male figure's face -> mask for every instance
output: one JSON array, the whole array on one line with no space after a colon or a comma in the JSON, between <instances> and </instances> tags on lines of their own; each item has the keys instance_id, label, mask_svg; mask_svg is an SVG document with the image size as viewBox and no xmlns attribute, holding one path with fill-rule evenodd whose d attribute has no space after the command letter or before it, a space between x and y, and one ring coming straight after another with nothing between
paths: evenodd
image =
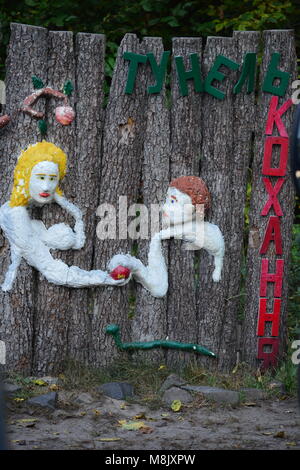
<instances>
[{"instance_id":1,"label":"male figure's face","mask_svg":"<svg viewBox=\"0 0 300 470\"><path fill-rule=\"evenodd\" d=\"M29 185L29 190L31 199L40 204L49 203L53 201L55 192L58 185L59 179L59 171L57 163L46 161L42 161L35 165L32 170Z\"/></svg>"},{"instance_id":2,"label":"male figure's face","mask_svg":"<svg viewBox=\"0 0 300 470\"><path fill-rule=\"evenodd\" d=\"M183 224L192 220L194 216L194 207L191 200L190 196L180 191L174 187L169 187L167 194L165 203L162 208L162 217L163 225L166 226Z\"/></svg>"}]
</instances>

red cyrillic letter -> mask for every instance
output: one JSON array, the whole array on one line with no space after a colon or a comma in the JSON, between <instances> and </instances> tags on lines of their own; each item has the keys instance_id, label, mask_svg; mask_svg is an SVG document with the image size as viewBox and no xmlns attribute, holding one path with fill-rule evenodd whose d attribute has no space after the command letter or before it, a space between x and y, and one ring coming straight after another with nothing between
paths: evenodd
<instances>
[{"instance_id":1,"label":"red cyrillic letter","mask_svg":"<svg viewBox=\"0 0 300 470\"><path fill-rule=\"evenodd\" d=\"M280 228L280 219L276 216L271 216L269 219L266 230L263 242L260 250L260 254L266 254L270 242L273 241L275 242L275 248L277 256L282 254L282 240Z\"/></svg>"},{"instance_id":2,"label":"red cyrillic letter","mask_svg":"<svg viewBox=\"0 0 300 470\"><path fill-rule=\"evenodd\" d=\"M272 322L272 326L271 335L275 337L279 335L279 323L280 319L281 299L275 298L273 306L273 312L266 312L267 306L267 299L259 299L259 312L258 323L257 336L264 336L265 324L267 322Z\"/></svg>"},{"instance_id":3,"label":"red cyrillic letter","mask_svg":"<svg viewBox=\"0 0 300 470\"><path fill-rule=\"evenodd\" d=\"M287 164L288 156L288 149L289 139L284 137L267 137L265 141L264 155L263 162L262 174L266 175L275 176L284 176L286 173ZM272 168L271 165L272 155L273 149L273 145L281 145L280 154L279 168Z\"/></svg>"},{"instance_id":4,"label":"red cyrillic letter","mask_svg":"<svg viewBox=\"0 0 300 470\"><path fill-rule=\"evenodd\" d=\"M272 135L273 131L274 123L276 123L280 136L284 137L288 137L288 135L284 125L281 120L281 116L291 107L292 103L292 99L287 100L279 109L277 109L278 101L279 100L278 96L272 96L270 103L268 116L265 131L265 135Z\"/></svg>"},{"instance_id":5,"label":"red cyrillic letter","mask_svg":"<svg viewBox=\"0 0 300 470\"><path fill-rule=\"evenodd\" d=\"M277 338L259 338L258 343L258 359L262 359L263 361L262 368L265 369L271 366L275 367L277 363L278 359L279 343L279 339ZM264 346L268 346L272 346L272 350L269 352L265 352L264 350Z\"/></svg>"},{"instance_id":6,"label":"red cyrillic letter","mask_svg":"<svg viewBox=\"0 0 300 470\"><path fill-rule=\"evenodd\" d=\"M278 217L283 215L278 199L277 201L277 196L280 191L283 184L284 184L285 180L284 178L281 178L277 180L275 185L273 188L271 181L267 178L263 178L263 180L264 184L269 196L269 198L264 207L262 210L261 215L266 216L273 205L275 213Z\"/></svg>"},{"instance_id":7,"label":"red cyrillic letter","mask_svg":"<svg viewBox=\"0 0 300 470\"><path fill-rule=\"evenodd\" d=\"M284 266L284 260L282 259L276 260L276 273L269 273L268 270L269 260L266 258L262 259L261 267L260 290L260 297L266 297L267 291L267 282L274 282L275 284L274 293L274 297L281 297L282 285L283 272Z\"/></svg>"}]
</instances>

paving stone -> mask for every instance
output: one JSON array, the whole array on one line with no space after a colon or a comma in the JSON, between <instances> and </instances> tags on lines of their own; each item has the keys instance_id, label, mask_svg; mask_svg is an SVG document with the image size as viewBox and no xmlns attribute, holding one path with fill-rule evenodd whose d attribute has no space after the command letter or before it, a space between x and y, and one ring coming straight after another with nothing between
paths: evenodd
<instances>
[{"instance_id":1,"label":"paving stone","mask_svg":"<svg viewBox=\"0 0 300 470\"><path fill-rule=\"evenodd\" d=\"M59 379L58 377L46 376L45 377L41 377L40 380L42 380L48 384L49 385L55 385L59 383Z\"/></svg>"},{"instance_id":2,"label":"paving stone","mask_svg":"<svg viewBox=\"0 0 300 470\"><path fill-rule=\"evenodd\" d=\"M284 395L286 392L286 390L285 385L281 382L277 380L272 380L268 386L269 389L272 390L279 392L279 393Z\"/></svg>"},{"instance_id":3,"label":"paving stone","mask_svg":"<svg viewBox=\"0 0 300 470\"><path fill-rule=\"evenodd\" d=\"M41 395L28 399L26 403L30 406L34 406L46 409L53 410L56 408L56 407L58 396L57 392L52 392L45 394Z\"/></svg>"},{"instance_id":4,"label":"paving stone","mask_svg":"<svg viewBox=\"0 0 300 470\"><path fill-rule=\"evenodd\" d=\"M171 405L174 400L179 400L184 404L189 403L194 400L192 396L189 392L178 387L171 387L165 391L162 397L162 401L169 406Z\"/></svg>"},{"instance_id":5,"label":"paving stone","mask_svg":"<svg viewBox=\"0 0 300 470\"><path fill-rule=\"evenodd\" d=\"M232 405L236 405L240 402L240 397L239 392L230 390L223 389L215 387L205 386L185 385L181 387L185 390L197 392L202 394L206 399L214 401L218 403L223 403Z\"/></svg>"},{"instance_id":6,"label":"paving stone","mask_svg":"<svg viewBox=\"0 0 300 470\"><path fill-rule=\"evenodd\" d=\"M163 383L160 389L160 391L161 393L174 386L180 386L186 384L187 382L182 379L182 378L175 374L170 374Z\"/></svg>"},{"instance_id":7,"label":"paving stone","mask_svg":"<svg viewBox=\"0 0 300 470\"><path fill-rule=\"evenodd\" d=\"M89 404L93 402L94 400L92 396L88 393L81 393L74 401L79 404Z\"/></svg>"},{"instance_id":8,"label":"paving stone","mask_svg":"<svg viewBox=\"0 0 300 470\"><path fill-rule=\"evenodd\" d=\"M253 401L262 400L266 398L267 396L266 392L264 390L253 388L242 388L241 387L240 392L242 392L242 399L243 397L245 401Z\"/></svg>"},{"instance_id":9,"label":"paving stone","mask_svg":"<svg viewBox=\"0 0 300 470\"><path fill-rule=\"evenodd\" d=\"M4 392L7 396L11 396L15 394L19 391L22 390L22 387L11 383L6 383L5 381L4 386Z\"/></svg>"},{"instance_id":10,"label":"paving stone","mask_svg":"<svg viewBox=\"0 0 300 470\"><path fill-rule=\"evenodd\" d=\"M132 385L128 383L120 382L109 382L111 383L106 383L97 388L97 390L101 392L105 395L118 400L126 400L127 397L131 397L134 396L134 390Z\"/></svg>"}]
</instances>

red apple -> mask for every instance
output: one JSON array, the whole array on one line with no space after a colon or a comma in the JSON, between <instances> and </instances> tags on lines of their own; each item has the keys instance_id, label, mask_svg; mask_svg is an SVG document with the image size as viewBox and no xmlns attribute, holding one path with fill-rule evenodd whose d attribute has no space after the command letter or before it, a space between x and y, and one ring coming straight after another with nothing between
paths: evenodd
<instances>
[{"instance_id":1,"label":"red apple","mask_svg":"<svg viewBox=\"0 0 300 470\"><path fill-rule=\"evenodd\" d=\"M0 117L0 128L2 128L6 126L10 121L10 116L6 115L4 115Z\"/></svg>"},{"instance_id":2,"label":"red apple","mask_svg":"<svg viewBox=\"0 0 300 470\"><path fill-rule=\"evenodd\" d=\"M130 270L127 268L123 266L119 265L110 273L110 276L115 280L126 279L128 278L130 274Z\"/></svg>"},{"instance_id":3,"label":"red apple","mask_svg":"<svg viewBox=\"0 0 300 470\"><path fill-rule=\"evenodd\" d=\"M75 113L72 107L68 106L60 106L55 109L55 116L57 121L63 125L68 125L73 121L75 117Z\"/></svg>"}]
</instances>

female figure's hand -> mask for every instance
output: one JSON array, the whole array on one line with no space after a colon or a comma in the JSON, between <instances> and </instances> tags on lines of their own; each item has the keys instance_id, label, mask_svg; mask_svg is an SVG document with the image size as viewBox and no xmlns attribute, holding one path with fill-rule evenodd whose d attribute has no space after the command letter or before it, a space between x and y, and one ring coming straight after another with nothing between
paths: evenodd
<instances>
[{"instance_id":1,"label":"female figure's hand","mask_svg":"<svg viewBox=\"0 0 300 470\"><path fill-rule=\"evenodd\" d=\"M75 205L69 201L64 197L56 193L55 192L54 199L58 205L59 205L71 215L75 220L74 230L75 234L75 242L72 248L75 249L82 249L85 243L84 224L82 218L82 213L80 209Z\"/></svg>"}]
</instances>

